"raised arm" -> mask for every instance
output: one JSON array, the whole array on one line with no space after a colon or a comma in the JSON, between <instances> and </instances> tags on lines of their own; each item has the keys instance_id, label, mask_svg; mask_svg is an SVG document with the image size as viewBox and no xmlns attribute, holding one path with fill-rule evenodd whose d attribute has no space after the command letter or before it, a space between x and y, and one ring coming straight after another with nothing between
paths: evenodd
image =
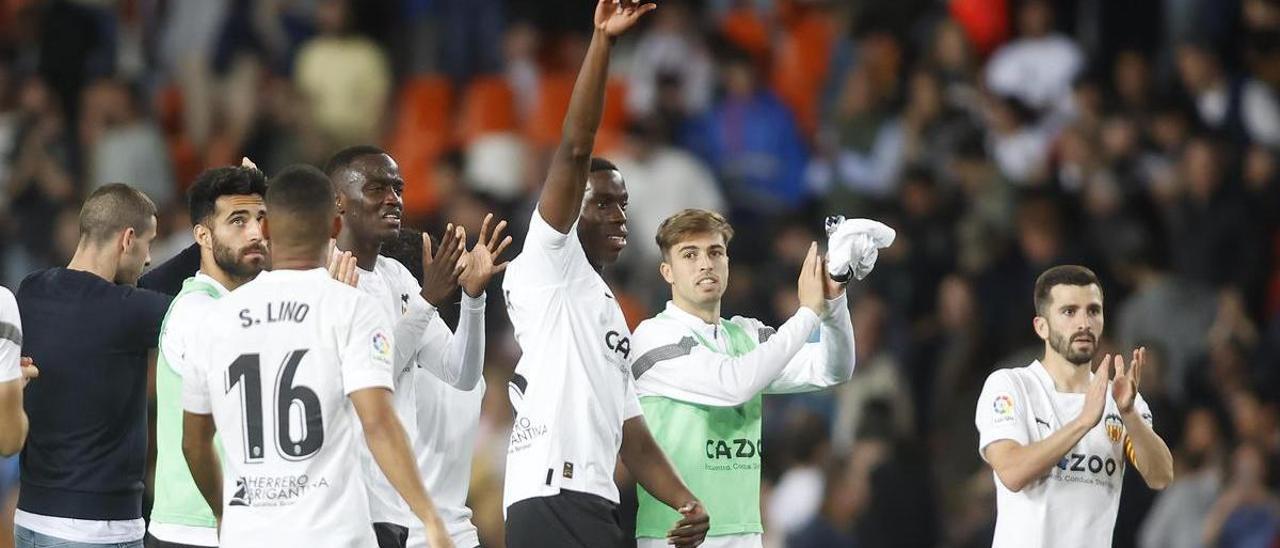
<instances>
[{"instance_id":1,"label":"raised arm","mask_svg":"<svg viewBox=\"0 0 1280 548\"><path fill-rule=\"evenodd\" d=\"M844 383L852 377L855 365L855 340L846 294L841 290L834 298L827 298L827 315L821 320L819 341L807 344L799 351L773 383L766 389L766 393L796 393L814 391ZM822 274L829 279L825 267Z\"/></svg>"},{"instance_id":2,"label":"raised arm","mask_svg":"<svg viewBox=\"0 0 1280 548\"><path fill-rule=\"evenodd\" d=\"M1124 448L1126 456L1139 472L1149 487L1160 491L1172 482L1174 475L1173 458L1167 444L1152 430L1150 413L1138 395L1138 386L1145 357L1145 348L1134 349L1132 360L1127 367L1121 355L1115 357L1117 374L1114 382L1113 393L1127 434L1124 440Z\"/></svg>"},{"instance_id":3,"label":"raised arm","mask_svg":"<svg viewBox=\"0 0 1280 548\"><path fill-rule=\"evenodd\" d=\"M596 132L600 124L603 110L610 52L613 42L642 16L657 7L654 3L640 4L633 0L599 0L595 11L593 35L584 61L577 78L563 125L561 141L554 154L538 203L538 211L548 224L562 234L567 234L578 217L589 172L590 159L594 148Z\"/></svg>"},{"instance_id":4,"label":"raised arm","mask_svg":"<svg viewBox=\"0 0 1280 548\"><path fill-rule=\"evenodd\" d=\"M633 336L638 357L632 362L632 373L642 390L694 404L731 407L741 405L762 392L775 381L806 343L807 339L827 311L828 302L824 296L823 281L826 275L817 254L817 246L812 244L796 284L801 307L774 335L748 353L734 357L711 350L702 345L687 331L670 331L657 324L642 325Z\"/></svg>"}]
</instances>

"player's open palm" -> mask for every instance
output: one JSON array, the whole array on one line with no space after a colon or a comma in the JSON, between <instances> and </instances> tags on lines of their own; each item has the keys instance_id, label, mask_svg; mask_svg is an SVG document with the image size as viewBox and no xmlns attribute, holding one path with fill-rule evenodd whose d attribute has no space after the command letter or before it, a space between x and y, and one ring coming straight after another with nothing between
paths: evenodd
<instances>
[{"instance_id":1,"label":"player's open palm","mask_svg":"<svg viewBox=\"0 0 1280 548\"><path fill-rule=\"evenodd\" d=\"M1116 375L1112 389L1118 410L1123 414L1129 413L1132 409L1137 396L1142 367L1145 361L1145 347L1140 347L1134 350L1130 363L1126 366L1122 356L1117 355Z\"/></svg>"},{"instance_id":2,"label":"player's open palm","mask_svg":"<svg viewBox=\"0 0 1280 548\"><path fill-rule=\"evenodd\" d=\"M498 258L513 240L510 236L503 237L503 233L508 223L504 220L499 222L490 234L490 228L493 218L493 214L487 214L482 224L479 239L476 244L467 254L467 265L459 278L459 282L470 297L478 297L485 289L492 277L506 268L507 262L497 262Z\"/></svg>"},{"instance_id":3,"label":"player's open palm","mask_svg":"<svg viewBox=\"0 0 1280 548\"><path fill-rule=\"evenodd\" d=\"M1098 424L1102 417L1105 408L1111 371L1111 355L1105 355L1086 393L1085 402L1078 419L1090 428Z\"/></svg>"},{"instance_id":4,"label":"player's open palm","mask_svg":"<svg viewBox=\"0 0 1280 548\"><path fill-rule=\"evenodd\" d=\"M798 298L801 306L809 308L821 317L826 313L826 289L827 275L818 256L817 243L813 241L803 264L798 281Z\"/></svg>"},{"instance_id":5,"label":"player's open palm","mask_svg":"<svg viewBox=\"0 0 1280 548\"><path fill-rule=\"evenodd\" d=\"M423 286L421 295L430 304L437 307L442 306L458 287L460 277L466 265L464 258L465 248L465 230L460 226L455 227L451 222L447 227L438 249L433 251L429 236L423 233Z\"/></svg>"},{"instance_id":6,"label":"player's open palm","mask_svg":"<svg viewBox=\"0 0 1280 548\"><path fill-rule=\"evenodd\" d=\"M642 3L636 0L599 0L595 12L594 21L596 28L604 31L607 36L612 37L619 36L630 28L645 14L657 8L656 3Z\"/></svg>"}]
</instances>

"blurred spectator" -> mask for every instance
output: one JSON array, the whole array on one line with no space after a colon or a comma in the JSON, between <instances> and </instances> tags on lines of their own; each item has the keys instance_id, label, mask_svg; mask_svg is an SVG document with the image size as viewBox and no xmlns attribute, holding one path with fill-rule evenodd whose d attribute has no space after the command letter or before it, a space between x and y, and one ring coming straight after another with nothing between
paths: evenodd
<instances>
[{"instance_id":1,"label":"blurred spectator","mask_svg":"<svg viewBox=\"0 0 1280 548\"><path fill-rule=\"evenodd\" d=\"M1202 542L1207 545L1229 548L1264 547L1270 546L1280 532L1280 500L1268 490L1269 480L1266 453L1259 447L1246 443L1237 447L1231 459L1231 469L1224 489L1204 519Z\"/></svg>"},{"instance_id":2,"label":"blurred spectator","mask_svg":"<svg viewBox=\"0 0 1280 548\"><path fill-rule=\"evenodd\" d=\"M697 158L686 151L672 146L662 141L659 126L651 119L633 124L629 129L622 149L613 159L626 181L629 195L628 210L628 239L632 243L620 259L625 268L634 268L642 274L637 277L650 283L639 285L650 306L656 306L667 300L670 292L653 267L662 260L655 241L659 225L669 216L685 208L699 208L715 211L725 211L725 200L710 170Z\"/></svg>"},{"instance_id":3,"label":"blurred spectator","mask_svg":"<svg viewBox=\"0 0 1280 548\"><path fill-rule=\"evenodd\" d=\"M1192 366L1207 350L1206 334L1214 321L1215 296L1208 288L1168 272L1156 264L1149 247L1145 247L1130 255L1121 275L1133 290L1132 294L1117 307L1115 335L1122 348L1130 348L1147 341L1157 344L1161 350L1164 366L1158 373L1171 394L1180 401L1184 401L1186 380Z\"/></svg>"},{"instance_id":4,"label":"blurred spectator","mask_svg":"<svg viewBox=\"0 0 1280 548\"><path fill-rule=\"evenodd\" d=\"M986 84L992 91L1003 96L1015 98L1032 109L1045 110L1060 108L1070 91L1070 85L1078 72L1083 68L1084 58L1079 46L1069 38L1053 31L1053 5L1047 0L1025 0L1017 9L1016 18L1018 37L1002 46L994 53L986 67Z\"/></svg>"},{"instance_id":5,"label":"blurred spectator","mask_svg":"<svg viewBox=\"0 0 1280 548\"><path fill-rule=\"evenodd\" d=\"M792 114L772 92L762 87L757 71L749 57L739 53L728 55L722 62L724 94L707 115L698 120L684 139L684 145L699 155L710 165L725 187L727 196L734 210L769 217L798 206L808 196L802 176L806 152Z\"/></svg>"},{"instance_id":6,"label":"blurred spectator","mask_svg":"<svg viewBox=\"0 0 1280 548\"><path fill-rule=\"evenodd\" d=\"M440 10L441 29L440 38L443 57L442 67L444 72L459 82L465 82L473 75L496 73L501 66L503 21L504 17L503 2L466 0L436 0Z\"/></svg>"},{"instance_id":7,"label":"blurred spectator","mask_svg":"<svg viewBox=\"0 0 1280 548\"><path fill-rule=\"evenodd\" d=\"M856 342L856 366L852 379L836 389L838 404L832 442L838 452L846 452L861 435L863 429L868 427L868 408L877 404L888 408L887 416L879 419L890 421L885 426L894 438L906 438L913 435L915 418L910 385L902 373L902 367L895 356L884 347L889 313L883 300L873 294L864 294L855 299L852 312Z\"/></svg>"},{"instance_id":8,"label":"blurred spectator","mask_svg":"<svg viewBox=\"0 0 1280 548\"><path fill-rule=\"evenodd\" d=\"M316 13L320 34L303 45L298 55L295 73L295 81L309 105L311 119L317 129L326 139L328 148L335 149L350 145L375 142L382 126L383 111L390 91L391 82L387 58L380 46L367 37L355 34L351 29L349 0L321 0Z\"/></svg>"},{"instance_id":9,"label":"blurred spectator","mask_svg":"<svg viewBox=\"0 0 1280 548\"><path fill-rule=\"evenodd\" d=\"M651 114L658 106L661 80L668 78L679 83L680 107L682 111L695 116L710 107L715 83L715 74L711 55L696 25L695 14L686 1L663 2L662 7L654 16L651 27L638 38L632 57L629 72L629 86L626 98L628 108L634 116L641 117Z\"/></svg>"},{"instance_id":10,"label":"blurred spectator","mask_svg":"<svg viewBox=\"0 0 1280 548\"><path fill-rule=\"evenodd\" d=\"M1138 545L1142 548L1195 548L1202 546L1204 517L1213 505L1222 482L1221 478L1225 455L1222 448L1225 442L1216 418L1210 409L1201 407L1193 410L1187 415L1183 438L1175 455L1176 479L1167 489L1159 494L1138 535Z\"/></svg>"},{"instance_id":11,"label":"blurred spectator","mask_svg":"<svg viewBox=\"0 0 1280 548\"><path fill-rule=\"evenodd\" d=\"M1228 174L1223 164L1226 160L1213 141L1197 137L1187 144L1181 162L1182 190L1164 207L1174 270L1191 280L1219 288L1228 284L1254 294L1261 282L1260 269L1262 265L1249 254L1254 249L1258 228L1256 221L1249 217L1238 188L1226 181Z\"/></svg>"},{"instance_id":12,"label":"blurred spectator","mask_svg":"<svg viewBox=\"0 0 1280 548\"><path fill-rule=\"evenodd\" d=\"M1257 141L1270 146L1280 145L1280 106L1272 88L1250 77L1231 78L1207 44L1191 41L1180 45L1177 51L1177 63L1183 86L1194 101L1201 121L1207 126L1238 142Z\"/></svg>"},{"instance_id":13,"label":"blurred spectator","mask_svg":"<svg viewBox=\"0 0 1280 548\"><path fill-rule=\"evenodd\" d=\"M849 457L835 459L826 468L824 484L824 494L820 511L816 517L788 537L785 545L789 548L824 548L840 546L849 547L859 545L854 530L859 517L871 503L870 482L871 471L885 460L888 447L882 440L870 440L858 443Z\"/></svg>"},{"instance_id":14,"label":"blurred spectator","mask_svg":"<svg viewBox=\"0 0 1280 548\"><path fill-rule=\"evenodd\" d=\"M12 149L4 160L9 167L3 185L9 212L1 223L6 225L16 245L6 248L6 286L16 287L18 282L32 271L56 264L49 241L54 228L54 219L61 205L75 200L78 189L69 164L73 139L66 131L62 111L48 87L38 77L29 77L20 85Z\"/></svg>"},{"instance_id":15,"label":"blurred spectator","mask_svg":"<svg viewBox=\"0 0 1280 548\"><path fill-rule=\"evenodd\" d=\"M166 144L157 126L148 116L141 90L120 80L100 80L86 89L84 112L80 128L82 139L88 153L88 192L109 183L126 182L144 193L162 208L175 204L177 188L169 161Z\"/></svg>"},{"instance_id":16,"label":"blurred spectator","mask_svg":"<svg viewBox=\"0 0 1280 548\"><path fill-rule=\"evenodd\" d=\"M773 529L773 534L789 535L810 522L819 512L823 497L824 472L823 465L830 456L831 444L829 437L829 426L814 414L798 410L787 418L785 449L784 458L788 467L769 496L765 516L766 530ZM774 451L775 455L784 452Z\"/></svg>"}]
</instances>

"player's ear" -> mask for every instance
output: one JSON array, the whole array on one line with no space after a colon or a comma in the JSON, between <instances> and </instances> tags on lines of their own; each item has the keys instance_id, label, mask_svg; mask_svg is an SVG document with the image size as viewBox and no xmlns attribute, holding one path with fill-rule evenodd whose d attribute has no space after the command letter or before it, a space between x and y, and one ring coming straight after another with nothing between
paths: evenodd
<instances>
[{"instance_id":1,"label":"player's ear","mask_svg":"<svg viewBox=\"0 0 1280 548\"><path fill-rule=\"evenodd\" d=\"M126 227L121 232L121 234L118 240L118 244L121 252L126 254L132 247L137 234L133 227Z\"/></svg>"},{"instance_id":2,"label":"player's ear","mask_svg":"<svg viewBox=\"0 0 1280 548\"><path fill-rule=\"evenodd\" d=\"M211 234L208 228L202 224L198 223L192 228L193 237L196 243L202 247L212 247L211 238Z\"/></svg>"},{"instance_id":3,"label":"player's ear","mask_svg":"<svg viewBox=\"0 0 1280 548\"><path fill-rule=\"evenodd\" d=\"M671 265L664 259L659 265L659 270L661 275L665 281L669 284L674 284L673 279L674 281Z\"/></svg>"},{"instance_id":4,"label":"player's ear","mask_svg":"<svg viewBox=\"0 0 1280 548\"><path fill-rule=\"evenodd\" d=\"M1048 340L1049 332L1047 320L1041 316L1037 315L1033 317L1033 327L1038 336L1043 340Z\"/></svg>"}]
</instances>

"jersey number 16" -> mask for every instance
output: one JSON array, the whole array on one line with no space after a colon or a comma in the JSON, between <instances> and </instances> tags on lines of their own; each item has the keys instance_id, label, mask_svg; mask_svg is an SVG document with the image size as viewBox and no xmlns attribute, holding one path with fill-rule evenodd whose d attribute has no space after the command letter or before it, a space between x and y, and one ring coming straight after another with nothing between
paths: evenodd
<instances>
[{"instance_id":1,"label":"jersey number 16","mask_svg":"<svg viewBox=\"0 0 1280 548\"><path fill-rule=\"evenodd\" d=\"M277 452L282 458L292 461L304 460L315 454L323 445L324 431L319 397L313 390L305 386L293 386L294 375L308 349L300 349L287 353L275 385L274 410ZM227 394L236 388L236 384L244 384L241 394L245 456L245 463L262 462L264 455L264 418L259 354L244 354L235 359L227 371ZM300 439L293 439L290 426L294 402L301 407L303 421Z\"/></svg>"}]
</instances>

